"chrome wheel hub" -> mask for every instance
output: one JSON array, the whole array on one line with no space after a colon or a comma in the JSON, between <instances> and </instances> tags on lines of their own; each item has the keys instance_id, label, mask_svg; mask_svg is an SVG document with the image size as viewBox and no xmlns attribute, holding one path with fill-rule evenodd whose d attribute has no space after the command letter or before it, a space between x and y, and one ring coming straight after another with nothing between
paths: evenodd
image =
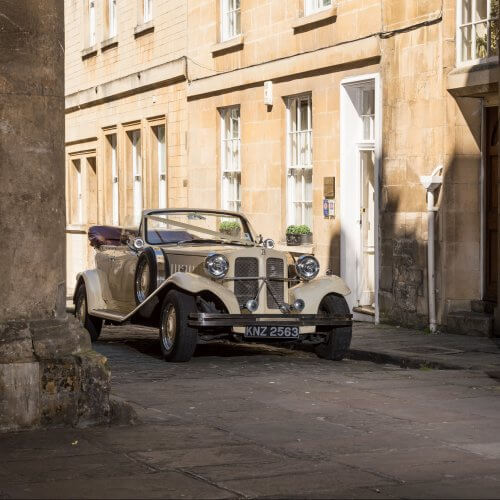
<instances>
[{"instance_id":1,"label":"chrome wheel hub","mask_svg":"<svg viewBox=\"0 0 500 500\"><path fill-rule=\"evenodd\" d=\"M169 304L164 312L163 317L161 328L161 338L165 351L170 351L173 347L175 342L176 332L176 326L177 322L176 313L175 307L171 304Z\"/></svg>"},{"instance_id":2,"label":"chrome wheel hub","mask_svg":"<svg viewBox=\"0 0 500 500\"><path fill-rule=\"evenodd\" d=\"M144 301L147 297L150 281L149 264L145 261L139 270L136 282L137 297L140 302Z\"/></svg>"}]
</instances>

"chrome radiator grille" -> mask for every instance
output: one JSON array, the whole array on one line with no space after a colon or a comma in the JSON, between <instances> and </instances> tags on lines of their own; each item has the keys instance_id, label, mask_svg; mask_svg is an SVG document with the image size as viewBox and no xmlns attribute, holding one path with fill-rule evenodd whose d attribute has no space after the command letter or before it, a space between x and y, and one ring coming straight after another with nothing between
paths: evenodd
<instances>
[{"instance_id":1,"label":"chrome radiator grille","mask_svg":"<svg viewBox=\"0 0 500 500\"><path fill-rule=\"evenodd\" d=\"M234 292L239 302L240 306L244 306L248 300L257 298L257 296L259 285L258 280L243 280L243 281L234 281ZM235 278L242 277L259 277L259 265L257 258L249 257L239 257L235 259Z\"/></svg>"},{"instance_id":2,"label":"chrome radiator grille","mask_svg":"<svg viewBox=\"0 0 500 500\"><path fill-rule=\"evenodd\" d=\"M284 301L284 281L279 281L269 280L267 287L267 308L272 309L278 309L280 305L282 305ZM284 278L284 263L283 259L275 258L268 258L266 262L266 276L269 278Z\"/></svg>"}]
</instances>

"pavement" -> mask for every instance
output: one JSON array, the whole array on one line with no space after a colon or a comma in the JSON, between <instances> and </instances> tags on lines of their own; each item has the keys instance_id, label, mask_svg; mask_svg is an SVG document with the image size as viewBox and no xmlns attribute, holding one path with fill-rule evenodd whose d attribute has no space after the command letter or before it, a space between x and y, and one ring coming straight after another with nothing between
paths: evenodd
<instances>
[{"instance_id":1,"label":"pavement","mask_svg":"<svg viewBox=\"0 0 500 500\"><path fill-rule=\"evenodd\" d=\"M391 363L406 367L420 368L425 367L440 369L479 370L491 376L500 377L500 338L478 337L443 333L433 334L418 330L414 330L402 327L385 325L375 325L367 323L355 323L350 355L352 359L368 360L385 363Z\"/></svg>"},{"instance_id":2,"label":"pavement","mask_svg":"<svg viewBox=\"0 0 500 500\"><path fill-rule=\"evenodd\" d=\"M488 364L463 349L453 348L439 337L413 332L404 335L414 343L388 341L385 355L379 335L395 336L391 328L356 325L353 344L353 357L380 350L376 362L354 359L335 362L318 359L313 353L261 345L219 343L200 345L190 363L166 364L160 357L156 330L139 327L106 327L95 348L108 358L112 372L113 396L133 406L139 421L134 425L77 429L51 429L0 435L0 498L434 498L500 498L500 381L487 375L481 367L495 365L486 349ZM455 364L467 361L472 369L432 369L426 351L442 360L449 355ZM401 359L409 359L411 353L421 356L425 363L410 360L411 367L401 367ZM425 346L465 352L444 354ZM387 354L395 364L382 362ZM376 346L368 351L370 341Z\"/></svg>"}]
</instances>

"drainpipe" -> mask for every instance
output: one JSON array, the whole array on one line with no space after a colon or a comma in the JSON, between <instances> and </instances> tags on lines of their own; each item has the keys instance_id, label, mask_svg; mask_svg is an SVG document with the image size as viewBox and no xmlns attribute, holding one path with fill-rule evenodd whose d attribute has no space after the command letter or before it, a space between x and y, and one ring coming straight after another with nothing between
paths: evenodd
<instances>
[{"instance_id":1,"label":"drainpipe","mask_svg":"<svg viewBox=\"0 0 500 500\"><path fill-rule=\"evenodd\" d=\"M435 274L435 213L437 209L435 206L435 192L442 183L442 176L438 174L442 172L443 166L437 166L430 176L421 176L420 181L426 190L427 200L428 243L428 278L429 326L431 333L436 333L436 297Z\"/></svg>"}]
</instances>

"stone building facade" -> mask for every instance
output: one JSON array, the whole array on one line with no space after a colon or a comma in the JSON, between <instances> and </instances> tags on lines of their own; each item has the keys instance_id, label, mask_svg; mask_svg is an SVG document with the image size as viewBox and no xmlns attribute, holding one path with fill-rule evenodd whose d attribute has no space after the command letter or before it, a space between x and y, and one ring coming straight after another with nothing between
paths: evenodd
<instances>
[{"instance_id":1,"label":"stone building facade","mask_svg":"<svg viewBox=\"0 0 500 500\"><path fill-rule=\"evenodd\" d=\"M90 47L82 33L90 18L79 0L65 0L74 7L67 10L67 91L68 245L75 256L73 274L88 254L84 232L90 222L133 224L135 175L131 132L141 123L141 137L146 137L158 117L166 123L166 183L161 184L155 139L142 141L142 204L218 208L242 210L261 233L294 253L315 253L324 269L344 276L352 291L348 300L358 319L386 321L421 327L429 325L429 300L436 306L436 323L452 329L490 333L497 294L497 234L498 48L494 34L498 23L498 0L188 0L118 0L117 34L110 40L105 31L113 0L97 2L96 42ZM312 243L286 248L286 230L289 225L307 225L313 233ZM430 211L421 177L436 174L435 204ZM434 218L435 264L429 267L428 218ZM113 168L118 172L118 216L113 218ZM108 136L116 129L118 150L112 167ZM79 193L84 199L76 213L84 214L77 224L70 218ZM87 173L75 184L70 171L85 164ZM429 292L429 277L435 277L435 300ZM159 186L167 192L159 199ZM153 15L144 23L145 11Z\"/></svg>"}]
</instances>

